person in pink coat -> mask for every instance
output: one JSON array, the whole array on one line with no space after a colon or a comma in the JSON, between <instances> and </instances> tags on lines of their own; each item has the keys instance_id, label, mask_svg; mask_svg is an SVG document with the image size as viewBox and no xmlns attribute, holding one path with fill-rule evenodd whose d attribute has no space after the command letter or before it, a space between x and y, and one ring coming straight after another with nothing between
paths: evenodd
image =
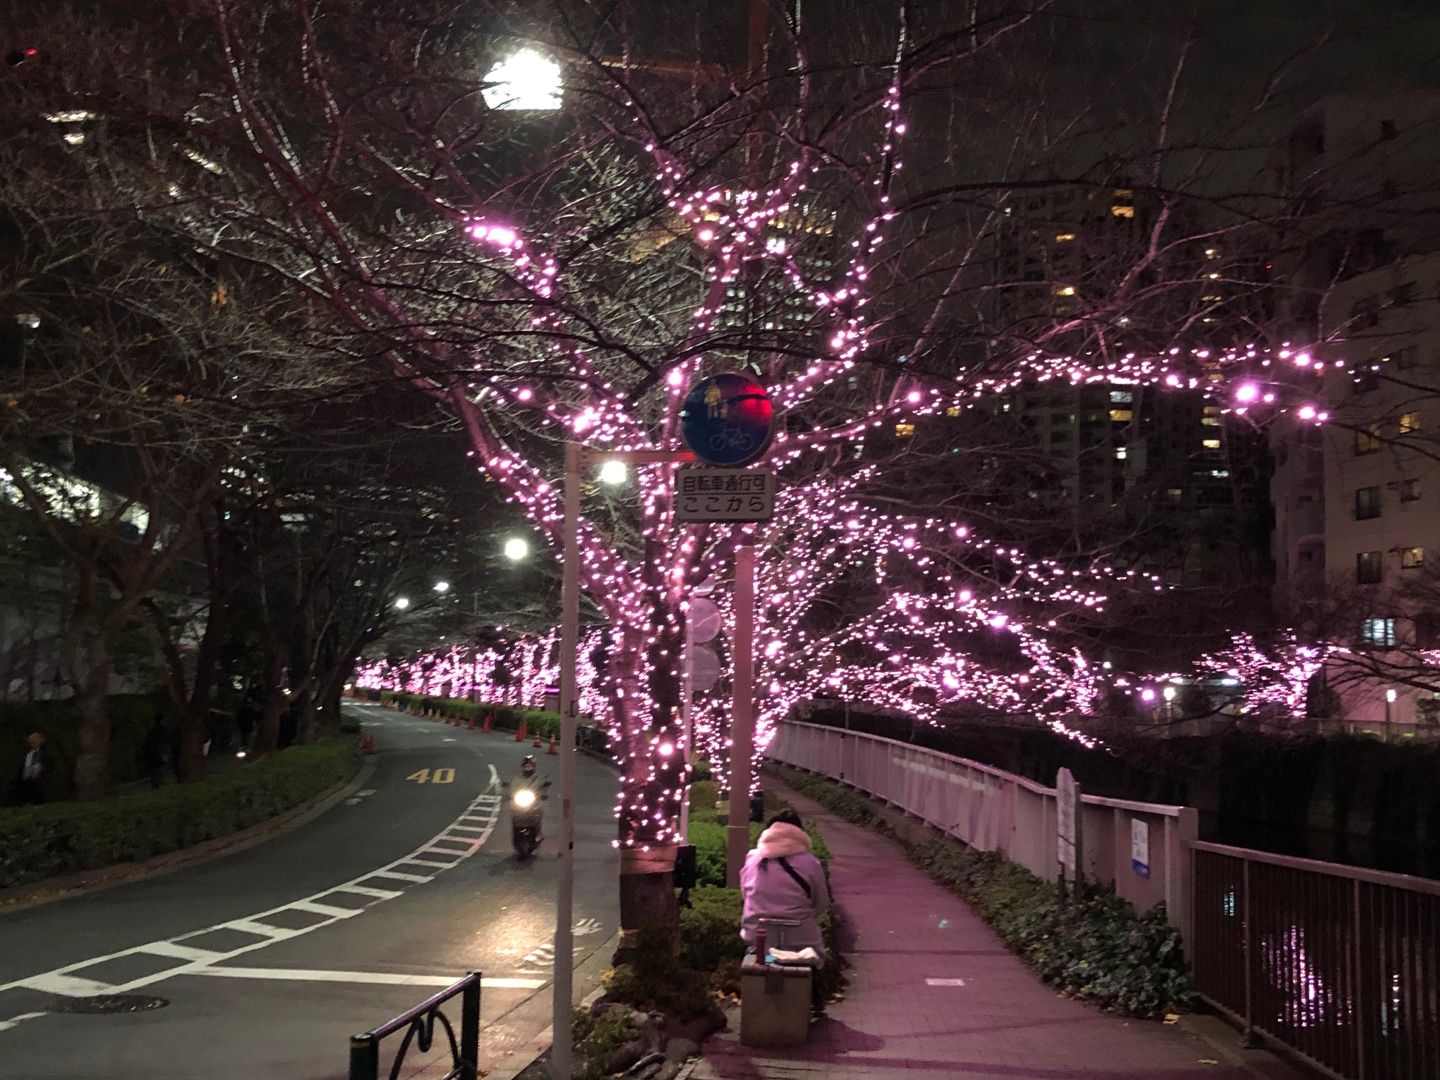
<instances>
[{"instance_id":1,"label":"person in pink coat","mask_svg":"<svg viewBox=\"0 0 1440 1080\"><path fill-rule=\"evenodd\" d=\"M823 866L810 850L810 840L794 810L785 809L774 816L747 857L739 878L743 901L741 937L753 945L756 927L773 919L776 924L767 925L768 948L798 951L808 946L824 957L824 945L817 919L830 905Z\"/></svg>"}]
</instances>

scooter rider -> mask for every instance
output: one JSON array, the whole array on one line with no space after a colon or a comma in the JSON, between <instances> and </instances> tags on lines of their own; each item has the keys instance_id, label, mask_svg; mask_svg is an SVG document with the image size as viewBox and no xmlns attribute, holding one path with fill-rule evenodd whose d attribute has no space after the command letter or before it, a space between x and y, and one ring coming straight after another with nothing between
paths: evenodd
<instances>
[{"instance_id":1,"label":"scooter rider","mask_svg":"<svg viewBox=\"0 0 1440 1080\"><path fill-rule=\"evenodd\" d=\"M527 756L522 763L520 774L506 789L510 794L512 842L518 855L523 859L532 855L541 842L542 834L543 808L541 804L550 781L540 778L534 756Z\"/></svg>"},{"instance_id":2,"label":"scooter rider","mask_svg":"<svg viewBox=\"0 0 1440 1080\"><path fill-rule=\"evenodd\" d=\"M511 785L512 791L525 787L533 788L538 793L544 788L549 786L549 781L539 777L536 759L533 755L527 755L522 762L519 775L513 780Z\"/></svg>"}]
</instances>

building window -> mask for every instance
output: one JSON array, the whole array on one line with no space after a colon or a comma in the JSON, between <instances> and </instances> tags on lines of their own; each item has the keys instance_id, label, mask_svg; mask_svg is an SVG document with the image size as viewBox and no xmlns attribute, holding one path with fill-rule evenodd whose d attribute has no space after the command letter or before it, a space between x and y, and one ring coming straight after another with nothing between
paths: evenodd
<instances>
[{"instance_id":1,"label":"building window","mask_svg":"<svg viewBox=\"0 0 1440 1080\"><path fill-rule=\"evenodd\" d=\"M1354 430L1354 454L1359 456L1377 452L1380 448L1380 432L1379 425L1368 425Z\"/></svg>"},{"instance_id":2,"label":"building window","mask_svg":"<svg viewBox=\"0 0 1440 1080\"><path fill-rule=\"evenodd\" d=\"M1421 414L1417 410L1400 414L1398 422L1398 434L1403 435L1419 432L1422 428Z\"/></svg>"},{"instance_id":3,"label":"building window","mask_svg":"<svg viewBox=\"0 0 1440 1080\"><path fill-rule=\"evenodd\" d=\"M1381 552L1377 550L1357 553L1356 558L1356 580L1358 584L1378 584L1382 579L1382 565Z\"/></svg>"},{"instance_id":4,"label":"building window","mask_svg":"<svg viewBox=\"0 0 1440 1080\"><path fill-rule=\"evenodd\" d=\"M1410 502L1419 500L1421 494L1420 489L1420 481L1417 479L1405 479L1400 481L1399 493L1401 502Z\"/></svg>"},{"instance_id":5,"label":"building window","mask_svg":"<svg viewBox=\"0 0 1440 1080\"><path fill-rule=\"evenodd\" d=\"M1355 519L1360 520L1379 518L1382 512L1382 500L1381 489L1378 485L1359 488L1355 491L1354 501L1355 509Z\"/></svg>"},{"instance_id":6,"label":"building window","mask_svg":"<svg viewBox=\"0 0 1440 1080\"><path fill-rule=\"evenodd\" d=\"M1424 566L1424 549L1422 545L1401 548L1401 563L1402 569L1418 569Z\"/></svg>"},{"instance_id":7,"label":"building window","mask_svg":"<svg viewBox=\"0 0 1440 1080\"><path fill-rule=\"evenodd\" d=\"M1394 646L1396 642L1395 625L1396 619L1376 617L1363 619L1361 630L1361 637L1362 643L1369 646L1390 647Z\"/></svg>"},{"instance_id":8,"label":"building window","mask_svg":"<svg viewBox=\"0 0 1440 1080\"><path fill-rule=\"evenodd\" d=\"M907 438L912 437L915 433L915 427L914 423L908 422L898 422L895 426L895 436L898 438Z\"/></svg>"},{"instance_id":9,"label":"building window","mask_svg":"<svg viewBox=\"0 0 1440 1080\"><path fill-rule=\"evenodd\" d=\"M1202 447L1207 450L1219 450L1222 444L1218 438L1207 438L1202 440Z\"/></svg>"},{"instance_id":10,"label":"building window","mask_svg":"<svg viewBox=\"0 0 1440 1080\"><path fill-rule=\"evenodd\" d=\"M1133 416L1133 411L1129 408L1114 408L1109 410L1109 419L1114 422L1121 423L1127 423L1131 421Z\"/></svg>"},{"instance_id":11,"label":"building window","mask_svg":"<svg viewBox=\"0 0 1440 1080\"><path fill-rule=\"evenodd\" d=\"M1119 404L1130 403L1133 401L1133 391L1127 390L1111 390L1109 393L1110 402Z\"/></svg>"},{"instance_id":12,"label":"building window","mask_svg":"<svg viewBox=\"0 0 1440 1080\"><path fill-rule=\"evenodd\" d=\"M1064 243L1073 242L1076 238L1076 234L1071 232L1056 233L1054 239L1056 243Z\"/></svg>"},{"instance_id":13,"label":"building window","mask_svg":"<svg viewBox=\"0 0 1440 1080\"><path fill-rule=\"evenodd\" d=\"M1116 460L1126 460L1128 456L1128 451L1127 447L1121 446L1114 449L1114 456Z\"/></svg>"},{"instance_id":14,"label":"building window","mask_svg":"<svg viewBox=\"0 0 1440 1080\"><path fill-rule=\"evenodd\" d=\"M1064 297L1073 297L1076 293L1076 288L1072 285L1057 285L1052 288L1053 295Z\"/></svg>"},{"instance_id":15,"label":"building window","mask_svg":"<svg viewBox=\"0 0 1440 1080\"><path fill-rule=\"evenodd\" d=\"M1378 363L1355 369L1352 378L1354 389L1358 392L1368 392L1376 390L1379 385Z\"/></svg>"}]
</instances>

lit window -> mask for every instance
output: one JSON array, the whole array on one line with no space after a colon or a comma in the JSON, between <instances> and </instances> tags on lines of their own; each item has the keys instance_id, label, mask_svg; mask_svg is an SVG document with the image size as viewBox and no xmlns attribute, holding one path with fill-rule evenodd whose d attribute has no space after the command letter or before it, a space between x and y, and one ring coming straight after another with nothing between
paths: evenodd
<instances>
[{"instance_id":1,"label":"lit window","mask_svg":"<svg viewBox=\"0 0 1440 1080\"><path fill-rule=\"evenodd\" d=\"M1111 390L1109 393L1109 398L1112 403L1130 403L1133 399L1133 392L1128 390Z\"/></svg>"},{"instance_id":2,"label":"lit window","mask_svg":"<svg viewBox=\"0 0 1440 1080\"><path fill-rule=\"evenodd\" d=\"M1208 280L1218 280L1221 278L1221 274L1218 272L1210 272L1205 275Z\"/></svg>"},{"instance_id":3,"label":"lit window","mask_svg":"<svg viewBox=\"0 0 1440 1080\"><path fill-rule=\"evenodd\" d=\"M1357 553L1356 558L1356 580L1358 584L1378 584L1382 578L1382 569L1381 552L1377 550Z\"/></svg>"},{"instance_id":4,"label":"lit window","mask_svg":"<svg viewBox=\"0 0 1440 1080\"><path fill-rule=\"evenodd\" d=\"M1204 249L1204 256L1207 261L1212 261L1221 258L1221 253L1219 249L1215 247L1208 247Z\"/></svg>"},{"instance_id":5,"label":"lit window","mask_svg":"<svg viewBox=\"0 0 1440 1080\"><path fill-rule=\"evenodd\" d=\"M953 405L945 408L945 415L948 417L959 417L962 413L962 407Z\"/></svg>"},{"instance_id":6,"label":"lit window","mask_svg":"<svg viewBox=\"0 0 1440 1080\"><path fill-rule=\"evenodd\" d=\"M912 437L915 433L915 427L914 423L908 422L898 422L895 426L895 436L898 438L907 438Z\"/></svg>"},{"instance_id":7,"label":"lit window","mask_svg":"<svg viewBox=\"0 0 1440 1080\"><path fill-rule=\"evenodd\" d=\"M1219 450L1222 444L1218 438L1207 438L1202 440L1202 447L1207 450Z\"/></svg>"},{"instance_id":8,"label":"lit window","mask_svg":"<svg viewBox=\"0 0 1440 1080\"><path fill-rule=\"evenodd\" d=\"M1418 501L1421 495L1419 479L1405 479L1400 481L1400 501L1405 502Z\"/></svg>"},{"instance_id":9,"label":"lit window","mask_svg":"<svg viewBox=\"0 0 1440 1080\"><path fill-rule=\"evenodd\" d=\"M1223 295L1217 294L1206 294L1201 297L1201 301L1207 303L1218 303L1223 302L1224 298Z\"/></svg>"},{"instance_id":10,"label":"lit window","mask_svg":"<svg viewBox=\"0 0 1440 1080\"><path fill-rule=\"evenodd\" d=\"M1420 431L1422 427L1421 415L1417 410L1400 414L1398 425L1398 434L1403 435Z\"/></svg>"},{"instance_id":11,"label":"lit window","mask_svg":"<svg viewBox=\"0 0 1440 1080\"><path fill-rule=\"evenodd\" d=\"M1168 488L1166 494L1169 501L1177 503L1182 501L1184 492L1182 488Z\"/></svg>"},{"instance_id":12,"label":"lit window","mask_svg":"<svg viewBox=\"0 0 1440 1080\"><path fill-rule=\"evenodd\" d=\"M1218 417L1209 416L1205 416L1200 420L1203 426L1217 427L1220 426L1220 421Z\"/></svg>"},{"instance_id":13,"label":"lit window","mask_svg":"<svg viewBox=\"0 0 1440 1080\"><path fill-rule=\"evenodd\" d=\"M1380 448L1379 425L1369 425L1358 429L1354 433L1354 452L1357 456L1377 452Z\"/></svg>"},{"instance_id":14,"label":"lit window","mask_svg":"<svg viewBox=\"0 0 1440 1080\"><path fill-rule=\"evenodd\" d=\"M1401 548L1401 565L1403 569L1415 569L1422 568L1424 564L1424 550L1423 545Z\"/></svg>"},{"instance_id":15,"label":"lit window","mask_svg":"<svg viewBox=\"0 0 1440 1080\"><path fill-rule=\"evenodd\" d=\"M1128 456L1128 452L1126 447L1123 446L1115 448L1114 454L1116 460L1126 460Z\"/></svg>"},{"instance_id":16,"label":"lit window","mask_svg":"<svg viewBox=\"0 0 1440 1080\"><path fill-rule=\"evenodd\" d=\"M1117 204L1111 206L1110 211L1114 217L1124 219L1133 219L1135 215L1135 210L1133 206Z\"/></svg>"},{"instance_id":17,"label":"lit window","mask_svg":"<svg viewBox=\"0 0 1440 1080\"><path fill-rule=\"evenodd\" d=\"M1128 422L1132 420L1133 414L1131 408L1115 408L1108 411L1109 419L1114 422Z\"/></svg>"},{"instance_id":18,"label":"lit window","mask_svg":"<svg viewBox=\"0 0 1440 1080\"><path fill-rule=\"evenodd\" d=\"M1368 618L1363 620L1361 630L1361 639L1364 644L1372 646L1394 646L1396 639L1394 618Z\"/></svg>"},{"instance_id":19,"label":"lit window","mask_svg":"<svg viewBox=\"0 0 1440 1080\"><path fill-rule=\"evenodd\" d=\"M1382 499L1380 486L1376 485L1363 487L1356 489L1354 499L1354 512L1356 520L1366 520L1378 518L1382 515Z\"/></svg>"},{"instance_id":20,"label":"lit window","mask_svg":"<svg viewBox=\"0 0 1440 1080\"><path fill-rule=\"evenodd\" d=\"M1213 469L1209 471L1210 478L1221 479L1227 479L1230 475L1229 470L1225 469Z\"/></svg>"},{"instance_id":21,"label":"lit window","mask_svg":"<svg viewBox=\"0 0 1440 1080\"><path fill-rule=\"evenodd\" d=\"M1072 232L1066 232L1064 233L1057 233L1054 238L1056 243L1065 243L1072 242L1076 239L1076 235Z\"/></svg>"},{"instance_id":22,"label":"lit window","mask_svg":"<svg viewBox=\"0 0 1440 1080\"><path fill-rule=\"evenodd\" d=\"M1052 291L1054 295L1067 297L1075 295L1077 289L1072 285L1058 285L1053 287Z\"/></svg>"}]
</instances>

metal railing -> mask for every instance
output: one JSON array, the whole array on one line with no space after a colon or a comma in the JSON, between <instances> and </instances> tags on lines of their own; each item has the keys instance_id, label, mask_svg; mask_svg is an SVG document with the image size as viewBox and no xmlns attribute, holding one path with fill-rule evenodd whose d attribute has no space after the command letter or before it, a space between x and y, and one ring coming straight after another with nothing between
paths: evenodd
<instances>
[{"instance_id":1,"label":"metal railing","mask_svg":"<svg viewBox=\"0 0 1440 1080\"><path fill-rule=\"evenodd\" d=\"M481 973L471 972L456 983L404 1013L369 1031L350 1037L349 1080L377 1080L380 1075L380 1041L404 1028L405 1033L397 1050L389 1074L390 1080L397 1080L403 1063L412 1046L422 1054L430 1053L438 1023L448 1042L452 1067L438 1080L476 1080L478 1073L479 1026L481 983ZM461 998L459 1037L441 1007L457 996Z\"/></svg>"},{"instance_id":2,"label":"metal railing","mask_svg":"<svg viewBox=\"0 0 1440 1080\"><path fill-rule=\"evenodd\" d=\"M1245 1025L1247 1032L1279 1043L1329 1075L1350 1080L1440 1080L1440 881L1198 842L1193 845L1194 902L1192 955L1196 987L1204 998Z\"/></svg>"}]
</instances>

